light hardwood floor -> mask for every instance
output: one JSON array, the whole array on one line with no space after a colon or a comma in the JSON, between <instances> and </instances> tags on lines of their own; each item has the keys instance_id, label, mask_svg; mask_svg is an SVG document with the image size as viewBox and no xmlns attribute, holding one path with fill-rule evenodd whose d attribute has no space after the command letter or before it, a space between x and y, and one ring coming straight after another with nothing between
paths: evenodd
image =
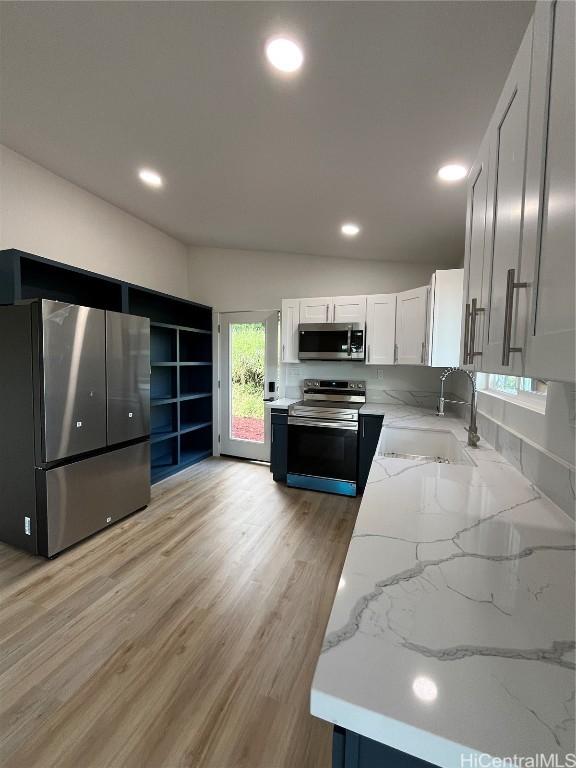
<instances>
[{"instance_id":1,"label":"light hardwood floor","mask_svg":"<svg viewBox=\"0 0 576 768\"><path fill-rule=\"evenodd\" d=\"M359 504L358 500L285 488L273 482L267 467L229 459L211 459L154 487L151 506L51 561L31 557L0 544L0 763L3 768L153 768L329 768L331 733L328 725L308 715L309 689L319 649Z\"/></svg>"}]
</instances>

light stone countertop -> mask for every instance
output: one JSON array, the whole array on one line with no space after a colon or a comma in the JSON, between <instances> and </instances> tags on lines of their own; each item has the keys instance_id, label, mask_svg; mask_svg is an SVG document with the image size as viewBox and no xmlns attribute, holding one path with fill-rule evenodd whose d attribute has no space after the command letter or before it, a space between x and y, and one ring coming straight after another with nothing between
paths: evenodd
<instances>
[{"instance_id":1,"label":"light stone countertop","mask_svg":"<svg viewBox=\"0 0 576 768\"><path fill-rule=\"evenodd\" d=\"M389 404L381 403L374 403L368 402L362 406L359 412L362 415L380 415L384 416L389 409L395 406L390 406Z\"/></svg>"},{"instance_id":2,"label":"light stone countertop","mask_svg":"<svg viewBox=\"0 0 576 768\"><path fill-rule=\"evenodd\" d=\"M337 591L311 691L311 714L445 768L461 768L461 758L484 753L501 757L555 753L562 757L574 751L575 657L575 542L573 522L483 440L477 449L467 449L464 422L449 415L440 420L433 412L414 407L386 405L383 433L387 425L452 431L474 465L438 464L432 461L384 457L376 452Z\"/></svg>"},{"instance_id":3,"label":"light stone countertop","mask_svg":"<svg viewBox=\"0 0 576 768\"><path fill-rule=\"evenodd\" d=\"M272 401L265 402L265 406L269 408L273 408L277 409L288 410L290 405L299 401L298 399L284 398L279 398L279 399Z\"/></svg>"}]
</instances>

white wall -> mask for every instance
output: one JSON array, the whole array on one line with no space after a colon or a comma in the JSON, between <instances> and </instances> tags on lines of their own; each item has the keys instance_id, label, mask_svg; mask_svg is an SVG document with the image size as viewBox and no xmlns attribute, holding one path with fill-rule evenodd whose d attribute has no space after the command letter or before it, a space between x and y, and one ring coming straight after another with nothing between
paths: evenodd
<instances>
[{"instance_id":1,"label":"white wall","mask_svg":"<svg viewBox=\"0 0 576 768\"><path fill-rule=\"evenodd\" d=\"M429 265L272 253L249 251L191 247L189 254L190 260L189 289L191 295L221 311L268 309L280 309L282 298L288 298L394 292L428 284L434 267Z\"/></svg>"},{"instance_id":2,"label":"white wall","mask_svg":"<svg viewBox=\"0 0 576 768\"><path fill-rule=\"evenodd\" d=\"M64 263L93 271L168 293L188 298L188 251L187 246L140 220L43 168L0 144L0 249L15 248Z\"/></svg>"}]
</instances>

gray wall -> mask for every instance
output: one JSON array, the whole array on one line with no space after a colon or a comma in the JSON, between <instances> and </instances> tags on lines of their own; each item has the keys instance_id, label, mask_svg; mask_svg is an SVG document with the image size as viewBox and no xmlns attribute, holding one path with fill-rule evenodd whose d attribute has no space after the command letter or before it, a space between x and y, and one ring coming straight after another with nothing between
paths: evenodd
<instances>
[{"instance_id":1,"label":"gray wall","mask_svg":"<svg viewBox=\"0 0 576 768\"><path fill-rule=\"evenodd\" d=\"M290 298L395 292L428 284L434 267L429 265L336 258L239 250L191 247L189 251L189 290L191 298L210 304L219 311L270 309L280 309L282 298Z\"/></svg>"},{"instance_id":2,"label":"gray wall","mask_svg":"<svg viewBox=\"0 0 576 768\"><path fill-rule=\"evenodd\" d=\"M16 248L71 265L76 266L186 298L188 294L188 247L158 230L10 150L0 144L0 249Z\"/></svg>"}]
</instances>

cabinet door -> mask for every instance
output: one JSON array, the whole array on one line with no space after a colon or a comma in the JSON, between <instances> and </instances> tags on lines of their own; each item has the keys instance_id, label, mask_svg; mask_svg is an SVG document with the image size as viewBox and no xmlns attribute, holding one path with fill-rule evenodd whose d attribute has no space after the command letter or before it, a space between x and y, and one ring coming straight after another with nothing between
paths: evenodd
<instances>
[{"instance_id":1,"label":"cabinet door","mask_svg":"<svg viewBox=\"0 0 576 768\"><path fill-rule=\"evenodd\" d=\"M482 370L482 346L485 316L487 285L485 277L485 247L486 231L489 224L488 220L487 201L490 149L489 140L485 139L469 175L465 254L462 326L461 365L467 370Z\"/></svg>"},{"instance_id":2,"label":"cabinet door","mask_svg":"<svg viewBox=\"0 0 576 768\"><path fill-rule=\"evenodd\" d=\"M271 470L273 474L273 480L280 482L285 482L287 473L287 459L288 435L287 414L278 414L273 411L271 417Z\"/></svg>"},{"instance_id":3,"label":"cabinet door","mask_svg":"<svg viewBox=\"0 0 576 768\"><path fill-rule=\"evenodd\" d=\"M326 323L332 321L333 313L333 299L322 297L320 298L300 299L300 323Z\"/></svg>"},{"instance_id":4,"label":"cabinet door","mask_svg":"<svg viewBox=\"0 0 576 768\"><path fill-rule=\"evenodd\" d=\"M286 299L288 300L282 300L281 325L281 341L282 345L281 356L281 361L285 363L298 363L298 342L299 304L299 300Z\"/></svg>"},{"instance_id":5,"label":"cabinet door","mask_svg":"<svg viewBox=\"0 0 576 768\"><path fill-rule=\"evenodd\" d=\"M370 469L379 440L382 428L383 416L371 415L360 415L358 453L358 479L357 483L359 491L363 491L366 485Z\"/></svg>"},{"instance_id":6,"label":"cabinet door","mask_svg":"<svg viewBox=\"0 0 576 768\"><path fill-rule=\"evenodd\" d=\"M536 4L532 74L526 198L531 202L526 211L524 227L521 280L530 283L531 289L526 338L525 376L575 382L575 249L575 42L574 38L575 6L570 2Z\"/></svg>"},{"instance_id":7,"label":"cabinet door","mask_svg":"<svg viewBox=\"0 0 576 768\"><path fill-rule=\"evenodd\" d=\"M436 367L458 366L461 346L461 314L463 290L463 269L454 269L452 270L439 270L435 272L432 278L429 296L428 331L428 347L427 364Z\"/></svg>"},{"instance_id":8,"label":"cabinet door","mask_svg":"<svg viewBox=\"0 0 576 768\"><path fill-rule=\"evenodd\" d=\"M418 365L424 365L426 360L427 302L428 286L397 294L396 333L397 355L396 360L397 364Z\"/></svg>"},{"instance_id":9,"label":"cabinet door","mask_svg":"<svg viewBox=\"0 0 576 768\"><path fill-rule=\"evenodd\" d=\"M366 308L367 296L347 296L345 297L337 297L333 299L333 322L340 323L349 323L354 322L364 325L366 318Z\"/></svg>"},{"instance_id":10,"label":"cabinet door","mask_svg":"<svg viewBox=\"0 0 576 768\"><path fill-rule=\"evenodd\" d=\"M366 365L392 365L395 361L396 311L396 294L382 294L367 296L366 345Z\"/></svg>"},{"instance_id":11,"label":"cabinet door","mask_svg":"<svg viewBox=\"0 0 576 768\"><path fill-rule=\"evenodd\" d=\"M528 123L528 112L533 26L532 21L528 28L501 95L489 129L492 161L490 171L488 203L492 219L487 246L489 262L489 302L483 352L483 365L486 371L523 375L523 357L517 350L507 355L507 348L520 349L523 341L526 318L526 289L514 286L520 282L521 250Z\"/></svg>"}]
</instances>

